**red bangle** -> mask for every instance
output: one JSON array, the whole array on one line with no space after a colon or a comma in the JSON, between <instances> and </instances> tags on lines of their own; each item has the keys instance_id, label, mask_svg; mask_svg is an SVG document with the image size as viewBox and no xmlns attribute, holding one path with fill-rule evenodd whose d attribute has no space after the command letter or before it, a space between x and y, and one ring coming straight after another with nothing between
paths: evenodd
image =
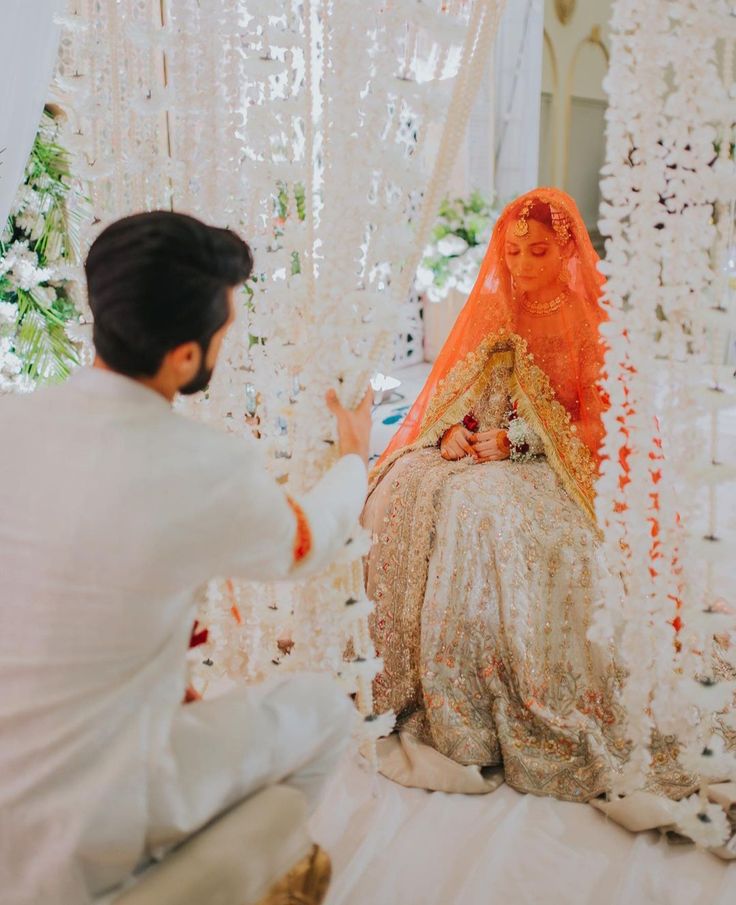
<instances>
[{"instance_id":1,"label":"red bangle","mask_svg":"<svg viewBox=\"0 0 736 905\"><path fill-rule=\"evenodd\" d=\"M509 440L507 431L500 431L497 435L497 443L499 450L506 454L510 454L511 445Z\"/></svg>"}]
</instances>

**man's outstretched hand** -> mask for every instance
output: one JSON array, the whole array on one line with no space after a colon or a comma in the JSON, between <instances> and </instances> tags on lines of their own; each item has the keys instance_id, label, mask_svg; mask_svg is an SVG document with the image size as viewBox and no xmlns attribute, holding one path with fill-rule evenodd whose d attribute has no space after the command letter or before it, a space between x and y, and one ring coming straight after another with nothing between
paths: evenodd
<instances>
[{"instance_id":1,"label":"man's outstretched hand","mask_svg":"<svg viewBox=\"0 0 736 905\"><path fill-rule=\"evenodd\" d=\"M370 436L372 423L371 415L372 399L372 391L369 387L362 401L354 411L344 408L339 401L335 389L330 389L326 395L327 408L337 418L339 455L358 454L368 465Z\"/></svg>"}]
</instances>

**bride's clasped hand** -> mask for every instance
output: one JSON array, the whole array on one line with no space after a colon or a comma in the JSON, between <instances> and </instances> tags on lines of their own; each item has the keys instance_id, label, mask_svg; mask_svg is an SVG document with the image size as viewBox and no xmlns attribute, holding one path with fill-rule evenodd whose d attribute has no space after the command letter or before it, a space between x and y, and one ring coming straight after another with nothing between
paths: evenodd
<instances>
[{"instance_id":1,"label":"bride's clasped hand","mask_svg":"<svg viewBox=\"0 0 736 905\"><path fill-rule=\"evenodd\" d=\"M463 425L458 424L447 430L441 441L440 448L442 458L448 461L456 461L469 456L477 462L496 462L509 458L510 452L510 445L507 432L498 428L479 432L473 432Z\"/></svg>"}]
</instances>

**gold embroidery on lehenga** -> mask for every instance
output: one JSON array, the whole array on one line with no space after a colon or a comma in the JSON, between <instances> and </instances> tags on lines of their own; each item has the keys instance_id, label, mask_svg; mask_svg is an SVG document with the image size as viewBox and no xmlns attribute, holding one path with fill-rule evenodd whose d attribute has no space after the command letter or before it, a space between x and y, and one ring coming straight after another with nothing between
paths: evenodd
<instances>
[{"instance_id":1,"label":"gold embroidery on lehenga","mask_svg":"<svg viewBox=\"0 0 736 905\"><path fill-rule=\"evenodd\" d=\"M374 475L364 520L376 539L367 562L368 593L376 604L371 630L385 669L375 682L376 710L395 709L401 728L462 764L503 764L507 781L520 790L575 800L594 798L608 787L611 769L627 755L623 715L617 709L615 692L618 676L609 651L593 647L586 637L590 609L601 573L595 530L572 495L566 493L548 457L522 463L445 462L436 446L442 424L459 422L471 407L483 430L500 426L518 382L528 386L544 415L537 418L547 432L545 449L551 448L550 434L566 446L561 457L568 469L575 446L566 410L557 404L520 342L509 336L488 342L483 355L463 362L448 377L416 444L398 453Z\"/></svg>"}]
</instances>

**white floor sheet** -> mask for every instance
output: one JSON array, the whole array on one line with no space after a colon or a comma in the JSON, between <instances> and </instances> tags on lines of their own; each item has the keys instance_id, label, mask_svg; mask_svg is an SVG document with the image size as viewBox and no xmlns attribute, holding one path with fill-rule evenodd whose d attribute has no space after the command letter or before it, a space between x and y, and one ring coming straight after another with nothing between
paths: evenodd
<instances>
[{"instance_id":1,"label":"white floor sheet","mask_svg":"<svg viewBox=\"0 0 736 905\"><path fill-rule=\"evenodd\" d=\"M486 796L451 795L404 788L362 768L354 759L347 759L333 780L311 826L316 839L331 853L335 874L326 905L736 905L736 862L727 863L690 845L672 845L655 832L632 835L589 806L518 794L506 785ZM396 373L402 380L401 395L374 410L373 454L382 451L397 426L398 417L414 399L430 367L419 365ZM725 459L736 449L736 416L730 413L720 426ZM729 501L735 496L729 486Z\"/></svg>"},{"instance_id":2,"label":"white floor sheet","mask_svg":"<svg viewBox=\"0 0 736 905\"><path fill-rule=\"evenodd\" d=\"M311 826L316 840L331 853L335 873L326 905L736 905L736 862L727 863L690 845L672 845L656 833L630 834L587 805L519 794L505 785L488 795L466 796L407 789L362 768L354 759L346 759L331 783Z\"/></svg>"}]
</instances>

